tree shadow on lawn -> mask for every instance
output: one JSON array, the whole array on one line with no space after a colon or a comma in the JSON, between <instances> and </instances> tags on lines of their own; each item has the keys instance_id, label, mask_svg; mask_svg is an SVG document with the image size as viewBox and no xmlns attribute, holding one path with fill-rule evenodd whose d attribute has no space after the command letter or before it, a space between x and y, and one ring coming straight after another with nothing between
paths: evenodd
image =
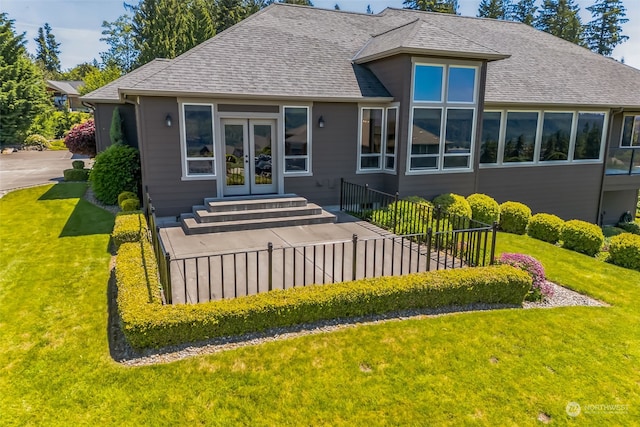
<instances>
[{"instance_id":1,"label":"tree shadow on lawn","mask_svg":"<svg viewBox=\"0 0 640 427\"><path fill-rule=\"evenodd\" d=\"M82 198L88 187L87 183L81 182L68 183L64 182L59 182L51 187L50 189L38 198L38 201L57 200L78 198Z\"/></svg>"},{"instance_id":2,"label":"tree shadow on lawn","mask_svg":"<svg viewBox=\"0 0 640 427\"><path fill-rule=\"evenodd\" d=\"M72 213L69 217L60 234L59 237L72 237L93 235L102 234L110 235L114 226L114 216L110 213L81 198L76 205Z\"/></svg>"}]
</instances>

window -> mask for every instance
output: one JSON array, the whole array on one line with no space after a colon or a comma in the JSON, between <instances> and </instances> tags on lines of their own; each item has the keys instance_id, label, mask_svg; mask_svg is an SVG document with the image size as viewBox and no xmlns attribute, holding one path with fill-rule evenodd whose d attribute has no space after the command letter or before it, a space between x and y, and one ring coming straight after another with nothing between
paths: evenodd
<instances>
[{"instance_id":1,"label":"window","mask_svg":"<svg viewBox=\"0 0 640 427\"><path fill-rule=\"evenodd\" d=\"M480 163L484 165L565 163L585 161L589 162L601 161L601 155L605 140L607 114L602 112L554 111L484 111L481 146Z\"/></svg>"},{"instance_id":2,"label":"window","mask_svg":"<svg viewBox=\"0 0 640 427\"><path fill-rule=\"evenodd\" d=\"M507 119L503 162L532 162L534 159L534 153L538 116L538 112L507 112Z\"/></svg>"},{"instance_id":3,"label":"window","mask_svg":"<svg viewBox=\"0 0 640 427\"><path fill-rule=\"evenodd\" d=\"M185 176L211 176L215 175L213 125L213 105L191 104L183 104L183 110L184 124L183 129L185 172Z\"/></svg>"},{"instance_id":4,"label":"window","mask_svg":"<svg viewBox=\"0 0 640 427\"><path fill-rule=\"evenodd\" d=\"M573 159L580 160L599 159L604 136L605 113L579 113L576 134L574 154Z\"/></svg>"},{"instance_id":5,"label":"window","mask_svg":"<svg viewBox=\"0 0 640 427\"><path fill-rule=\"evenodd\" d=\"M285 174L292 174L301 173L308 174L310 171L310 166L309 127L308 123L309 119L309 107L284 107L284 152Z\"/></svg>"},{"instance_id":6,"label":"window","mask_svg":"<svg viewBox=\"0 0 640 427\"><path fill-rule=\"evenodd\" d=\"M359 145L358 151L359 157L358 170L362 172L367 171L395 171L395 160L397 140L397 107L384 108L380 107L363 107L360 111L360 116Z\"/></svg>"},{"instance_id":7,"label":"window","mask_svg":"<svg viewBox=\"0 0 640 427\"><path fill-rule=\"evenodd\" d=\"M482 128L480 160L481 163L494 164L498 162L498 147L500 136L501 112L485 112L483 115L483 124Z\"/></svg>"},{"instance_id":8,"label":"window","mask_svg":"<svg viewBox=\"0 0 640 427\"><path fill-rule=\"evenodd\" d=\"M452 64L439 65L425 64L415 64L414 72L411 133L408 166L409 171L468 170L472 168L472 154L474 145L477 95L477 83L478 67Z\"/></svg>"},{"instance_id":9,"label":"window","mask_svg":"<svg viewBox=\"0 0 640 427\"><path fill-rule=\"evenodd\" d=\"M640 115L627 115L629 116L624 116L623 125L622 137L620 145L622 147L640 147Z\"/></svg>"},{"instance_id":10,"label":"window","mask_svg":"<svg viewBox=\"0 0 640 427\"><path fill-rule=\"evenodd\" d=\"M568 160L569 156L569 148L572 130L573 116L573 112L545 112L543 118L543 125L541 145L539 161L561 161Z\"/></svg>"}]
</instances>

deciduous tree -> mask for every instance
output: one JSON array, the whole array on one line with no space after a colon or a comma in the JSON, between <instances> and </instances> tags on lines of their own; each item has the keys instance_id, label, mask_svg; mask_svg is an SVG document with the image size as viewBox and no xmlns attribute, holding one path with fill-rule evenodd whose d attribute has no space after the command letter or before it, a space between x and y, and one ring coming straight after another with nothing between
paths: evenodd
<instances>
[{"instance_id":1,"label":"deciduous tree","mask_svg":"<svg viewBox=\"0 0 640 427\"><path fill-rule=\"evenodd\" d=\"M103 21L102 26L103 30L102 33L103 37L99 40L106 42L109 47L107 51L100 53L100 57L104 66L114 65L126 72L131 71L134 67L138 55L138 51L134 45L134 31L132 19L128 14L124 14L112 22Z\"/></svg>"}]
</instances>

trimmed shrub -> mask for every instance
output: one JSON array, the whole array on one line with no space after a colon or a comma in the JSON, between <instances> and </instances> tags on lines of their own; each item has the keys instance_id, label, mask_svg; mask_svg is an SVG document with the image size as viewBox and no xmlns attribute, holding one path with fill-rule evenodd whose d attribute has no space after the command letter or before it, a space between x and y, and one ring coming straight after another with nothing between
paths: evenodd
<instances>
[{"instance_id":1,"label":"trimmed shrub","mask_svg":"<svg viewBox=\"0 0 640 427\"><path fill-rule=\"evenodd\" d=\"M67 169L63 171L64 181L81 181L85 182L88 181L89 177L90 170L86 169Z\"/></svg>"},{"instance_id":2,"label":"trimmed shrub","mask_svg":"<svg viewBox=\"0 0 640 427\"><path fill-rule=\"evenodd\" d=\"M137 194L140 180L140 163L137 149L124 145L116 144L110 146L104 151L97 155L90 176L90 180L95 193L96 198L107 205L115 205L118 199L118 195L124 191L128 191Z\"/></svg>"},{"instance_id":3,"label":"trimmed shrub","mask_svg":"<svg viewBox=\"0 0 640 427\"><path fill-rule=\"evenodd\" d=\"M371 220L374 224L400 235L423 233L427 231L430 225L432 219L433 205L429 202L419 197L414 196L390 204L387 208L374 211L371 215Z\"/></svg>"},{"instance_id":4,"label":"trimmed shrub","mask_svg":"<svg viewBox=\"0 0 640 427\"><path fill-rule=\"evenodd\" d=\"M521 235L525 234L528 223L531 217L531 209L524 204L518 202L508 201L500 204L500 227L503 231Z\"/></svg>"},{"instance_id":5,"label":"trimmed shrub","mask_svg":"<svg viewBox=\"0 0 640 427\"><path fill-rule=\"evenodd\" d=\"M600 227L594 224L579 220L572 220L566 222L561 233L560 239L563 241L563 247L567 249L571 250L591 256L595 256L600 250L604 241L604 236Z\"/></svg>"},{"instance_id":6,"label":"trimmed shrub","mask_svg":"<svg viewBox=\"0 0 640 427\"><path fill-rule=\"evenodd\" d=\"M27 136L25 140L24 141L24 145L28 147L38 147L41 149L47 148L48 144L48 140L44 136L37 134L33 134L28 136Z\"/></svg>"},{"instance_id":7,"label":"trimmed shrub","mask_svg":"<svg viewBox=\"0 0 640 427\"><path fill-rule=\"evenodd\" d=\"M536 301L553 296L553 289L547 282L544 268L540 262L535 258L525 254L511 253L503 253L499 259L497 260L498 264L506 264L520 269L528 273L532 279L532 287L530 292L527 296L528 300Z\"/></svg>"},{"instance_id":8,"label":"trimmed shrub","mask_svg":"<svg viewBox=\"0 0 640 427\"><path fill-rule=\"evenodd\" d=\"M464 197L460 195L452 193L446 193L438 196L432 201L433 205L442 209L450 214L457 215L457 216L447 218L450 224L446 224L446 228L439 227L441 230L450 228L449 226L453 229L461 229L468 228L470 220L472 216L472 211L470 205Z\"/></svg>"},{"instance_id":9,"label":"trimmed shrub","mask_svg":"<svg viewBox=\"0 0 640 427\"><path fill-rule=\"evenodd\" d=\"M559 241L561 232L564 225L564 221L555 215L543 213L538 213L540 214L533 215L529 221L527 229L527 233L530 237L547 242L555 244Z\"/></svg>"},{"instance_id":10,"label":"trimmed shrub","mask_svg":"<svg viewBox=\"0 0 640 427\"><path fill-rule=\"evenodd\" d=\"M616 265L623 267L640 271L640 235L637 235L629 233L624 233L611 238L609 248L609 257L608 261Z\"/></svg>"},{"instance_id":11,"label":"trimmed shrub","mask_svg":"<svg viewBox=\"0 0 640 427\"><path fill-rule=\"evenodd\" d=\"M123 131L123 121L120 115L119 107L115 107L112 114L112 119L110 129L110 139L113 144L122 144L126 143Z\"/></svg>"},{"instance_id":12,"label":"trimmed shrub","mask_svg":"<svg viewBox=\"0 0 640 427\"><path fill-rule=\"evenodd\" d=\"M629 233L640 235L640 224L636 222L621 222L617 224L617 227Z\"/></svg>"},{"instance_id":13,"label":"trimmed shrub","mask_svg":"<svg viewBox=\"0 0 640 427\"><path fill-rule=\"evenodd\" d=\"M146 238L148 232L148 228L146 220L143 214L138 212L139 213L129 213L116 216L114 228L112 234L113 241L117 248L124 243L138 242Z\"/></svg>"},{"instance_id":14,"label":"trimmed shrub","mask_svg":"<svg viewBox=\"0 0 640 427\"><path fill-rule=\"evenodd\" d=\"M121 244L116 260L115 275L118 288L117 303L124 333L130 344L135 348L161 347L175 344L200 341L219 336L231 336L329 319L371 315L410 309L428 308L479 303L495 303L520 305L531 288L531 277L526 273L507 265L438 271L397 277L381 277L350 282L279 290L250 296L199 304L162 305L156 263L152 248L147 238L137 242Z\"/></svg>"},{"instance_id":15,"label":"trimmed shrub","mask_svg":"<svg viewBox=\"0 0 640 427\"><path fill-rule=\"evenodd\" d=\"M121 208L121 204L124 200L131 199L138 199L138 197L136 193L129 191L124 191L118 195L117 202L118 200L118 204Z\"/></svg>"},{"instance_id":16,"label":"trimmed shrub","mask_svg":"<svg viewBox=\"0 0 640 427\"><path fill-rule=\"evenodd\" d=\"M72 162L72 168L80 170L85 168L85 162L81 160L76 160Z\"/></svg>"},{"instance_id":17,"label":"trimmed shrub","mask_svg":"<svg viewBox=\"0 0 640 427\"><path fill-rule=\"evenodd\" d=\"M139 199L135 198L135 199L131 198L131 199L124 199L120 205L121 210L125 212L127 212L136 211L140 209L140 203Z\"/></svg>"},{"instance_id":18,"label":"trimmed shrub","mask_svg":"<svg viewBox=\"0 0 640 427\"><path fill-rule=\"evenodd\" d=\"M490 196L483 194L476 193L469 196L466 199L470 206L472 213L472 219L489 225L499 221L500 211L499 204Z\"/></svg>"},{"instance_id":19,"label":"trimmed shrub","mask_svg":"<svg viewBox=\"0 0 640 427\"><path fill-rule=\"evenodd\" d=\"M87 155L91 157L96 157L96 147L95 126L93 120L88 120L87 122L76 125L72 128L65 138L65 144L70 152L76 154Z\"/></svg>"}]
</instances>

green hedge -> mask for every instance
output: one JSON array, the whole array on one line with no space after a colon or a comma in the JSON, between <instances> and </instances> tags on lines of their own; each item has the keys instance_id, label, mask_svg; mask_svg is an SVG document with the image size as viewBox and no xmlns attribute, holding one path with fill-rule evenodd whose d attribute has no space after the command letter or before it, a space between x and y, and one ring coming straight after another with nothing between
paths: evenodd
<instances>
[{"instance_id":1,"label":"green hedge","mask_svg":"<svg viewBox=\"0 0 640 427\"><path fill-rule=\"evenodd\" d=\"M555 215L543 213L538 213L540 214L533 215L529 221L527 229L527 233L530 237L547 242L555 244L559 241L562 230L564 226L564 222L562 219Z\"/></svg>"},{"instance_id":2,"label":"green hedge","mask_svg":"<svg viewBox=\"0 0 640 427\"><path fill-rule=\"evenodd\" d=\"M560 237L563 242L563 247L571 250L591 256L595 256L600 250L604 241L604 236L600 227L591 223L579 220L572 220L566 222L564 226Z\"/></svg>"},{"instance_id":3,"label":"green hedge","mask_svg":"<svg viewBox=\"0 0 640 427\"><path fill-rule=\"evenodd\" d=\"M68 182L71 181L88 181L89 177L90 169L73 169L67 169L63 171L64 180Z\"/></svg>"},{"instance_id":4,"label":"green hedge","mask_svg":"<svg viewBox=\"0 0 640 427\"><path fill-rule=\"evenodd\" d=\"M433 205L428 201L419 197L413 196L392 203L386 208L373 211L370 218L371 222L381 227L400 235L425 233L432 224L432 219Z\"/></svg>"},{"instance_id":5,"label":"green hedge","mask_svg":"<svg viewBox=\"0 0 640 427\"><path fill-rule=\"evenodd\" d=\"M401 310L481 303L521 304L531 287L531 277L526 273L508 265L447 270L396 277L383 277L343 283L280 290L234 299L198 304L162 305L160 295L156 264L151 246L146 238L138 242L122 244L117 255L115 273L118 289L117 303L125 336L134 348L160 347L179 343L194 342L221 336L230 336L328 319L343 318L392 312Z\"/></svg>"},{"instance_id":6,"label":"green hedge","mask_svg":"<svg viewBox=\"0 0 640 427\"><path fill-rule=\"evenodd\" d=\"M112 237L116 247L120 247L123 243L136 242L141 240L148 235L148 228L146 220L143 214L139 212L127 212L127 214L123 214L116 216L114 228L112 233Z\"/></svg>"},{"instance_id":7,"label":"green hedge","mask_svg":"<svg viewBox=\"0 0 640 427\"><path fill-rule=\"evenodd\" d=\"M487 195L477 193L469 196L466 199L470 206L472 211L472 219L489 225L499 221L500 210L499 205L493 198Z\"/></svg>"},{"instance_id":8,"label":"green hedge","mask_svg":"<svg viewBox=\"0 0 640 427\"><path fill-rule=\"evenodd\" d=\"M617 224L617 227L629 233L640 235L640 223L634 222L621 222Z\"/></svg>"},{"instance_id":9,"label":"green hedge","mask_svg":"<svg viewBox=\"0 0 640 427\"><path fill-rule=\"evenodd\" d=\"M528 223L531 217L531 209L524 204L518 202L508 201L500 205L500 227L503 231L521 235L525 234Z\"/></svg>"},{"instance_id":10,"label":"green hedge","mask_svg":"<svg viewBox=\"0 0 640 427\"><path fill-rule=\"evenodd\" d=\"M608 261L619 266L640 271L640 235L637 235L629 233L624 233L613 237L610 241Z\"/></svg>"}]
</instances>

